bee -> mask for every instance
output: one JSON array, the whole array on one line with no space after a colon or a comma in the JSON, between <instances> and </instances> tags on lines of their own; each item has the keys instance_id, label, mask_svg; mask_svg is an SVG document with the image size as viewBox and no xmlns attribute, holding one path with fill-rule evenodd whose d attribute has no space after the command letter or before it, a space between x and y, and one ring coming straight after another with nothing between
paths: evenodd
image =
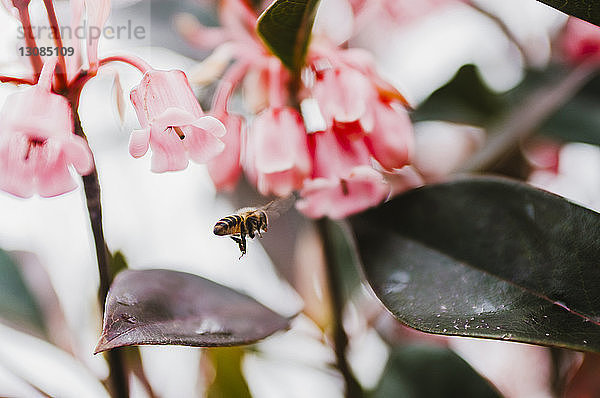
<instances>
[{"instance_id":1,"label":"bee","mask_svg":"<svg viewBox=\"0 0 600 398\"><path fill-rule=\"evenodd\" d=\"M295 196L293 194L288 197L279 199L272 201L261 207L257 208L248 207L237 210L234 214L220 219L214 226L213 233L219 236L229 236L238 244L241 254L240 259L246 252L246 236L252 239L257 235L262 238L262 232L267 232L269 223L291 207L295 200Z\"/></svg>"}]
</instances>

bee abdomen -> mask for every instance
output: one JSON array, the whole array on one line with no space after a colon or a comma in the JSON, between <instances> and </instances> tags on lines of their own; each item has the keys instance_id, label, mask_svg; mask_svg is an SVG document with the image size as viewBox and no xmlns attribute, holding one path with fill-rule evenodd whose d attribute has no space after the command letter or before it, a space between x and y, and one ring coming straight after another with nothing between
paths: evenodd
<instances>
[{"instance_id":1,"label":"bee abdomen","mask_svg":"<svg viewBox=\"0 0 600 398\"><path fill-rule=\"evenodd\" d=\"M216 235L228 235L236 233L239 233L240 225L243 220L241 216L237 215L233 215L222 218L215 225L213 232Z\"/></svg>"}]
</instances>

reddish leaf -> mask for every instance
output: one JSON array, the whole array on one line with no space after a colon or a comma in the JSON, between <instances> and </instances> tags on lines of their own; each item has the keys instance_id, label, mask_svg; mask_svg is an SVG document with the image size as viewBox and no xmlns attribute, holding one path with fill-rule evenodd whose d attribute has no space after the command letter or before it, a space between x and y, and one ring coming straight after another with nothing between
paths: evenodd
<instances>
[{"instance_id":1,"label":"reddish leaf","mask_svg":"<svg viewBox=\"0 0 600 398\"><path fill-rule=\"evenodd\" d=\"M167 270L155 269L151 270L127 270L120 273L115 279L108 294L102 335L96 349L96 353L122 346L149 344L166 345L180 345L204 347L229 346L248 344L264 338L275 332L289 327L289 320L267 308L252 298L231 289L195 275Z\"/></svg>"}]
</instances>

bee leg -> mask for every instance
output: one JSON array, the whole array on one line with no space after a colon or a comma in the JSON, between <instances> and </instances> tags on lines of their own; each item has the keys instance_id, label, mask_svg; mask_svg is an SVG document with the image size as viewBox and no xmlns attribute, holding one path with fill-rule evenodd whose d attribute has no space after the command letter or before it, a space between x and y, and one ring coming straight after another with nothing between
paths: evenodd
<instances>
[{"instance_id":1,"label":"bee leg","mask_svg":"<svg viewBox=\"0 0 600 398\"><path fill-rule=\"evenodd\" d=\"M238 243L241 254L240 259L242 258L245 253L246 255L246 238L245 240L246 232L246 227L244 222L243 221L240 225L240 230L239 241Z\"/></svg>"},{"instance_id":2,"label":"bee leg","mask_svg":"<svg viewBox=\"0 0 600 398\"><path fill-rule=\"evenodd\" d=\"M246 253L246 240L244 236L240 234L240 238L238 243L241 254L239 258L240 260Z\"/></svg>"}]
</instances>

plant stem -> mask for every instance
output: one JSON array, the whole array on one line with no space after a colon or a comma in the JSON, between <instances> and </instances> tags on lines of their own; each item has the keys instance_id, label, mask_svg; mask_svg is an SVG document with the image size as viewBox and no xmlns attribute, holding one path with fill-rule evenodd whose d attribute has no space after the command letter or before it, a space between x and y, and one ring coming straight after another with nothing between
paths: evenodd
<instances>
[{"instance_id":1,"label":"plant stem","mask_svg":"<svg viewBox=\"0 0 600 398\"><path fill-rule=\"evenodd\" d=\"M331 233L328 219L322 218L316 221L325 256L327 284L332 310L333 329L332 334L337 367L344 379L346 398L361 398L365 396L361 386L354 376L347 360L346 353L348 345L348 338L343 326L343 306L344 302L342 290L341 276L339 274L338 265L332 248Z\"/></svg>"},{"instance_id":2,"label":"plant stem","mask_svg":"<svg viewBox=\"0 0 600 398\"><path fill-rule=\"evenodd\" d=\"M538 127L559 108L575 95L575 93L597 74L600 70L593 62L579 64L562 78L540 88L524 99L520 105L514 107L514 111L508 114L504 121L490 131L490 138L487 144L457 171L466 173L475 172L482 172L490 170L500 163L516 149L521 141L527 138L537 131Z\"/></svg>"},{"instance_id":3,"label":"plant stem","mask_svg":"<svg viewBox=\"0 0 600 398\"><path fill-rule=\"evenodd\" d=\"M60 29L53 4L53 0L44 0L44 4L46 9L55 44L58 49L58 66L56 74L59 86L59 90L66 88L67 84L67 71L65 59L62 53L63 44L62 39L60 33Z\"/></svg>"},{"instance_id":4,"label":"plant stem","mask_svg":"<svg viewBox=\"0 0 600 398\"><path fill-rule=\"evenodd\" d=\"M111 275L109 264L109 254L104 237L102 223L102 216L100 192L99 180L95 166L93 172L88 175L82 177L86 196L86 201L95 244L100 283L99 292L98 292L102 315L104 316L104 304L114 275ZM115 398L129 398L129 392L128 383L121 351L117 350L111 350L105 354L110 369L109 378L110 389L111 395ZM87 140L76 108L73 108L73 116L74 130L75 134Z\"/></svg>"},{"instance_id":5,"label":"plant stem","mask_svg":"<svg viewBox=\"0 0 600 398\"><path fill-rule=\"evenodd\" d=\"M18 85L20 84L33 85L35 84L35 82L31 80L23 78L8 76L0 75L0 83L12 83Z\"/></svg>"}]
</instances>

